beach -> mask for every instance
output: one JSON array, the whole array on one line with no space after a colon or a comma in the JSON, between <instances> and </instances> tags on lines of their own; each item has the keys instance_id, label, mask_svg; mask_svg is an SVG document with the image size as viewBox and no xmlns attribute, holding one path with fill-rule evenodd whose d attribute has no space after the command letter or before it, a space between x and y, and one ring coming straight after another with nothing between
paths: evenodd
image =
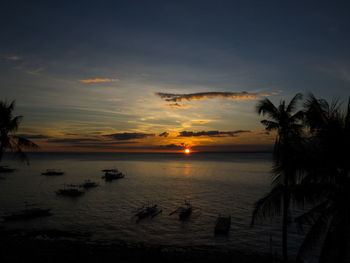
<instances>
[{"instance_id":1,"label":"beach","mask_svg":"<svg viewBox=\"0 0 350 263\"><path fill-rule=\"evenodd\" d=\"M254 251L244 250L218 248L213 246L175 246L153 245L140 242L136 243L121 241L115 241L110 243L96 242L86 242L69 239L62 239L63 236L73 235L55 231L35 231L31 232L15 231L6 231L2 230L0 237L1 252L0 257L1 262L105 262L139 262L143 261L162 262L236 262L244 263L263 262L272 262L272 256L268 253L258 253Z\"/></svg>"}]
</instances>

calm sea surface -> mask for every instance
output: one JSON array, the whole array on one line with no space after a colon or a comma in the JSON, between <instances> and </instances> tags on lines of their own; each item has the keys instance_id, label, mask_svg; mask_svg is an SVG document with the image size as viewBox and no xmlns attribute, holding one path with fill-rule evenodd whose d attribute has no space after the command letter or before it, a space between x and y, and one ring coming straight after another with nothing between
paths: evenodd
<instances>
[{"instance_id":1,"label":"calm sea surface","mask_svg":"<svg viewBox=\"0 0 350 263\"><path fill-rule=\"evenodd\" d=\"M91 240L111 241L115 240L136 241L168 245L204 245L227 246L269 252L272 239L273 250L280 251L280 225L278 219L273 222L269 220L252 228L250 226L251 214L254 202L270 189L271 177L271 154L259 153L194 153L187 156L182 154L76 153L37 153L30 155L31 165L27 166L8 160L3 162L18 169L13 173L1 175L0 186L0 211L1 215L23 209L25 202L44 208L52 208L53 216L22 222L4 222L0 223L7 228L36 229L50 229L71 230L91 233ZM79 184L88 178L99 183L99 187L87 190L83 196L74 199L55 195L55 191L67 184ZM163 213L151 219L146 219L136 223L133 215L138 208L149 203L155 203L163 209ZM232 224L228 237L215 237L213 232L216 218L220 214L231 214ZM195 209L190 219L185 222L179 221L177 215L168 215L186 200L190 200ZM103 174L101 169L116 168L127 174L124 179L107 182L100 178ZM290 232L290 252L294 254L300 242L300 237L293 227ZM66 173L62 176L42 176L41 172L48 168L58 168Z\"/></svg>"}]
</instances>

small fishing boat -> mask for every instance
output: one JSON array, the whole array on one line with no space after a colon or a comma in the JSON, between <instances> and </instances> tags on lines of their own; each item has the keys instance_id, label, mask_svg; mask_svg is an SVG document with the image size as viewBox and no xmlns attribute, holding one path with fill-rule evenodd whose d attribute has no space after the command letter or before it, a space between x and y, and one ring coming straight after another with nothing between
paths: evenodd
<instances>
[{"instance_id":1,"label":"small fishing boat","mask_svg":"<svg viewBox=\"0 0 350 263\"><path fill-rule=\"evenodd\" d=\"M189 202L185 201L185 207L181 207L181 208L179 212L179 220L182 220L183 221L188 219L192 212L192 206Z\"/></svg>"},{"instance_id":2,"label":"small fishing boat","mask_svg":"<svg viewBox=\"0 0 350 263\"><path fill-rule=\"evenodd\" d=\"M60 189L57 191L56 192L57 195L67 196L72 197L76 197L80 196L86 192L82 191L81 191L77 189L73 188L69 188L65 189Z\"/></svg>"},{"instance_id":3,"label":"small fishing boat","mask_svg":"<svg viewBox=\"0 0 350 263\"><path fill-rule=\"evenodd\" d=\"M33 219L39 217L48 216L52 215L50 211L52 210L50 209L32 208L31 209L27 209L13 213L8 215L2 216L5 221L25 220Z\"/></svg>"},{"instance_id":4,"label":"small fishing boat","mask_svg":"<svg viewBox=\"0 0 350 263\"><path fill-rule=\"evenodd\" d=\"M14 172L15 169L10 168L7 166L0 166L0 173L9 173Z\"/></svg>"},{"instance_id":5,"label":"small fishing boat","mask_svg":"<svg viewBox=\"0 0 350 263\"><path fill-rule=\"evenodd\" d=\"M105 169L101 171L105 173L108 172L118 172L118 170L116 169Z\"/></svg>"},{"instance_id":6,"label":"small fishing boat","mask_svg":"<svg viewBox=\"0 0 350 263\"><path fill-rule=\"evenodd\" d=\"M105 174L102 178L106 180L107 181L112 181L112 180L124 178L126 176L121 172L120 172L116 169L104 169L106 170L102 170Z\"/></svg>"},{"instance_id":7,"label":"small fishing boat","mask_svg":"<svg viewBox=\"0 0 350 263\"><path fill-rule=\"evenodd\" d=\"M231 216L220 216L220 214L216 221L215 228L214 230L215 234L228 234L231 224Z\"/></svg>"},{"instance_id":8,"label":"small fishing boat","mask_svg":"<svg viewBox=\"0 0 350 263\"><path fill-rule=\"evenodd\" d=\"M147 217L151 217L152 218L161 213L162 211L162 209L159 209L157 205L153 205L149 206L143 207L139 209L135 215L138 219L138 221Z\"/></svg>"},{"instance_id":9,"label":"small fishing boat","mask_svg":"<svg viewBox=\"0 0 350 263\"><path fill-rule=\"evenodd\" d=\"M80 186L86 189L91 188L97 187L98 185L97 183L90 180L85 180L85 182Z\"/></svg>"},{"instance_id":10,"label":"small fishing boat","mask_svg":"<svg viewBox=\"0 0 350 263\"><path fill-rule=\"evenodd\" d=\"M172 214L178 213L179 217L179 220L184 221L188 219L192 213L193 209L192 204L191 206L190 202L185 200L185 206L181 206L179 207L168 215L174 215Z\"/></svg>"},{"instance_id":11,"label":"small fishing boat","mask_svg":"<svg viewBox=\"0 0 350 263\"><path fill-rule=\"evenodd\" d=\"M58 169L47 169L46 171L42 173L42 175L51 176L57 176L62 175L65 173Z\"/></svg>"}]
</instances>

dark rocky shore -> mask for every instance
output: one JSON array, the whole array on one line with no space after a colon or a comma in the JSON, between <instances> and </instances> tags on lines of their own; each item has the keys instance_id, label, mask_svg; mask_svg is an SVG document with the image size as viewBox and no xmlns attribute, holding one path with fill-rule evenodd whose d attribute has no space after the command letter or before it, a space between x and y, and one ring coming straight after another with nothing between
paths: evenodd
<instances>
[{"instance_id":1,"label":"dark rocky shore","mask_svg":"<svg viewBox=\"0 0 350 263\"><path fill-rule=\"evenodd\" d=\"M261 254L248 251L242 251L231 249L223 249L212 246L203 246L189 247L155 245L151 245L143 243L132 243L120 241L116 241L112 243L96 242L87 241L85 234L67 232L55 230L34 230L29 232L25 232L20 230L3 230L0 231L0 245L1 249L0 258L0 262L58 262L62 263L73 262L140 262L144 261L159 262L240 262L245 263L262 262L272 262L271 256L267 254Z\"/></svg>"}]
</instances>

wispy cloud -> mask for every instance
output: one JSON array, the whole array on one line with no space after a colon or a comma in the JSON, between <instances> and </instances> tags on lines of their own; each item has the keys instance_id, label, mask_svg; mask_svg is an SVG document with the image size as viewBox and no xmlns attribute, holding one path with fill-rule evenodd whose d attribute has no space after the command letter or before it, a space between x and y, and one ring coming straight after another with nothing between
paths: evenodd
<instances>
[{"instance_id":1,"label":"wispy cloud","mask_svg":"<svg viewBox=\"0 0 350 263\"><path fill-rule=\"evenodd\" d=\"M151 137L155 136L155 134L139 133L128 133L124 132L126 133L117 133L106 135L103 136L107 137L112 138L112 139L120 141L136 139L142 139L147 137Z\"/></svg>"},{"instance_id":2,"label":"wispy cloud","mask_svg":"<svg viewBox=\"0 0 350 263\"><path fill-rule=\"evenodd\" d=\"M115 102L122 101L122 99L117 97L112 98L108 99L108 101Z\"/></svg>"},{"instance_id":3,"label":"wispy cloud","mask_svg":"<svg viewBox=\"0 0 350 263\"><path fill-rule=\"evenodd\" d=\"M14 61L18 61L22 59L20 56L14 55L12 56L5 57L9 60Z\"/></svg>"},{"instance_id":4,"label":"wispy cloud","mask_svg":"<svg viewBox=\"0 0 350 263\"><path fill-rule=\"evenodd\" d=\"M33 69L28 69L24 71L27 73L33 75L37 75L39 74L47 68L44 67L40 67Z\"/></svg>"},{"instance_id":5,"label":"wispy cloud","mask_svg":"<svg viewBox=\"0 0 350 263\"><path fill-rule=\"evenodd\" d=\"M343 80L347 82L350 82L350 64L342 61L336 61L338 62L328 63L330 64L326 67L321 67L318 69L331 75L338 78Z\"/></svg>"},{"instance_id":6,"label":"wispy cloud","mask_svg":"<svg viewBox=\"0 0 350 263\"><path fill-rule=\"evenodd\" d=\"M23 58L20 56L16 55L13 55L9 56L5 56L4 58L9 61L13 62L14 65L14 69L22 71L28 74L35 75L39 75L39 74L47 69L46 65L44 65L41 63L37 63L35 60L35 59L28 61L27 61Z\"/></svg>"},{"instance_id":7,"label":"wispy cloud","mask_svg":"<svg viewBox=\"0 0 350 263\"><path fill-rule=\"evenodd\" d=\"M249 100L254 99L260 96L270 96L267 94L244 92L246 91L242 92L210 92L190 93L186 94L166 93L159 92L155 93L155 95L168 102L175 102L175 104L171 104L177 107L176 102L181 102L185 100L189 101L198 100L208 99L221 98L237 100Z\"/></svg>"},{"instance_id":8,"label":"wispy cloud","mask_svg":"<svg viewBox=\"0 0 350 263\"><path fill-rule=\"evenodd\" d=\"M189 123L196 125L200 125L205 124L212 122L212 120L193 120Z\"/></svg>"},{"instance_id":9,"label":"wispy cloud","mask_svg":"<svg viewBox=\"0 0 350 263\"><path fill-rule=\"evenodd\" d=\"M166 104L165 107L172 109L186 109L191 107L195 107L194 106L187 104L172 103L170 104Z\"/></svg>"},{"instance_id":10,"label":"wispy cloud","mask_svg":"<svg viewBox=\"0 0 350 263\"><path fill-rule=\"evenodd\" d=\"M81 138L77 137L75 138L56 138L47 140L48 143L51 143L58 144L54 147L62 147L83 148L87 148L97 150L114 150L119 148L120 146L131 145L138 143L139 142L133 141L116 141L104 140L103 137L95 138Z\"/></svg>"},{"instance_id":11,"label":"wispy cloud","mask_svg":"<svg viewBox=\"0 0 350 263\"><path fill-rule=\"evenodd\" d=\"M120 79L114 78L94 78L90 79L81 79L78 81L85 83L101 83L112 82L116 82L120 81Z\"/></svg>"},{"instance_id":12,"label":"wispy cloud","mask_svg":"<svg viewBox=\"0 0 350 263\"><path fill-rule=\"evenodd\" d=\"M178 137L196 137L200 136L217 137L233 137L238 135L239 134L244 133L248 133L251 131L249 130L237 130L235 131L202 131L198 132L188 131L183 131L179 133Z\"/></svg>"}]
</instances>

